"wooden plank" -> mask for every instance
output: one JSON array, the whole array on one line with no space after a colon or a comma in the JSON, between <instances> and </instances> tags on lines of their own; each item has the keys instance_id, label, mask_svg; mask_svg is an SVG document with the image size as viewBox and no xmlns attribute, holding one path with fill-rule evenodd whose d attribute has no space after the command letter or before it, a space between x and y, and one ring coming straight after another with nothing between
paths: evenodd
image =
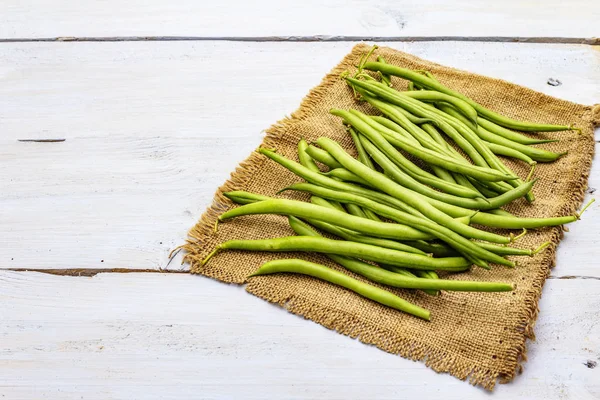
<instances>
[{"instance_id":1,"label":"wooden plank","mask_svg":"<svg viewBox=\"0 0 600 400\"><path fill-rule=\"evenodd\" d=\"M60 399L90 398L106 399L157 398L266 399L433 398L442 395L449 400L466 398L485 399L490 395L448 375L434 373L422 364L408 361L330 331L247 294L240 286L222 284L199 276L151 274L102 274L92 278L60 277L43 274L0 271L0 338L0 395L14 400L37 398ZM588 361L600 361L600 339L598 324L600 317L600 296L598 280L549 280L544 289L539 320L536 327L537 341L530 344L524 373L511 384L497 386L495 397L521 399L596 398L600 393L599 369L585 366Z\"/></svg>"},{"instance_id":2,"label":"wooden plank","mask_svg":"<svg viewBox=\"0 0 600 400\"><path fill-rule=\"evenodd\" d=\"M352 46L344 43L302 43L122 42L114 43L37 43L1 44L4 51L0 57L0 117L2 121L0 185L0 242L9 244L0 248L0 268L165 268L169 251L184 241L185 234L210 201L215 190L241 160L261 142L260 131L294 110L303 96ZM587 104L600 101L600 53L588 46L485 43L393 43L394 47L438 62L514 81L555 96ZM594 205L583 220L573 225L564 245L560 245L558 275L599 275L598 269L588 261L597 254L595 221L600 217L600 206ZM50 139L67 139L56 143L18 142L23 139ZM556 88L546 83L551 76L564 82ZM596 164L590 186L600 186ZM180 269L177 259L168 268Z\"/></svg>"},{"instance_id":3,"label":"wooden plank","mask_svg":"<svg viewBox=\"0 0 600 400\"><path fill-rule=\"evenodd\" d=\"M370 2L366 0L344 1L279 1L263 0L251 2L228 0L208 4L192 0L173 2L155 0L122 2L111 0L98 3L75 3L65 0L49 2L41 0L4 0L0 6L0 38L95 37L118 36L249 37L304 39L327 39L341 36L368 37L438 37L442 36L463 37L533 37L592 38L597 36L596 23L600 17L600 6L597 2L582 0L563 1L551 0L544 2L511 0L500 2L475 2L460 0L449 3L443 0Z\"/></svg>"}]
</instances>

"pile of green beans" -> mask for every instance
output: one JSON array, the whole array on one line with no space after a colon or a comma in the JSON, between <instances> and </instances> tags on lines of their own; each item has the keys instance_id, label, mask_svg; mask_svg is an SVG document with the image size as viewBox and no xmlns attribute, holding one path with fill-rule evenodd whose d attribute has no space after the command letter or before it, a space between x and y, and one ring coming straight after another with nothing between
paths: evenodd
<instances>
[{"instance_id":1,"label":"pile of green beans","mask_svg":"<svg viewBox=\"0 0 600 400\"><path fill-rule=\"evenodd\" d=\"M255 240L229 240L217 245L205 259L203 265L224 250L321 253L339 266L335 268L298 259L284 259L267 262L251 277L279 273L294 273L308 275L345 288L376 302L427 320L431 318L429 311L408 302L380 286L421 291L429 295L439 295L441 291L506 292L516 288L512 283L456 280L449 274L468 271L472 265L487 269L493 264L514 267L515 257L534 256L544 250L550 243L541 243L533 250L512 245L529 230L562 225L576 221L591 202L575 215L535 218L516 216L501 208L515 201L534 201L533 167L539 162L554 162L567 152L557 153L533 146L557 141L549 138L533 137L520 132L549 132L574 129L571 125L555 125L515 120L498 114L442 84L430 72L409 70L389 64L379 56L376 62L368 61L375 47L361 61L355 76L343 75L355 96L367 102L383 115L368 115L356 110L331 109L331 114L341 118L354 145L356 158L331 138L321 137L312 144L303 139L298 142L297 162L270 149L258 148L259 152L306 181L283 188L278 192L297 191L311 194L310 203L240 191L228 192L224 195L239 206L219 215L216 224L240 216L258 214L274 214L286 216L294 236ZM500 157L512 158L533 166L529 177L520 177L508 168ZM409 91L394 90L392 77L408 79ZM524 231L520 232L491 232L487 227ZM359 276L354 278L342 272L344 269ZM364 71L377 72L376 77ZM441 278L436 271L445 273Z\"/></svg>"}]
</instances>

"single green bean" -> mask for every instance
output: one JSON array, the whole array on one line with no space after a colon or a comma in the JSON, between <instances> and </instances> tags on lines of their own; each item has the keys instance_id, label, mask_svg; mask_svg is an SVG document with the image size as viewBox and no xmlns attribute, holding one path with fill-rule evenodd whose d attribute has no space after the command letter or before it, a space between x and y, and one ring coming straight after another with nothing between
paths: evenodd
<instances>
[{"instance_id":1,"label":"single green bean","mask_svg":"<svg viewBox=\"0 0 600 400\"><path fill-rule=\"evenodd\" d=\"M264 214L292 215L297 217L315 219L330 223L365 234L385 238L408 240L414 240L431 239L434 235L400 224L374 221L349 215L343 212L316 205L293 200L281 199L263 201L248 204L229 210L218 217L218 221L224 221L228 219L243 215Z\"/></svg>"},{"instance_id":2,"label":"single green bean","mask_svg":"<svg viewBox=\"0 0 600 400\"><path fill-rule=\"evenodd\" d=\"M230 240L219 244L203 261L203 266L216 254L224 250L264 251L269 252L289 252L293 251L308 252L314 252L347 256L377 262L381 262L392 265L417 269L456 271L463 271L469 269L471 263L462 257L433 258L428 256L379 247L367 244L342 240L334 240L322 237L292 236L269 239L245 240Z\"/></svg>"},{"instance_id":3,"label":"single green bean","mask_svg":"<svg viewBox=\"0 0 600 400\"><path fill-rule=\"evenodd\" d=\"M350 215L352 215L363 218L367 218L365 214L362 209L358 206L354 204L350 203L346 204L346 209Z\"/></svg>"},{"instance_id":4,"label":"single green bean","mask_svg":"<svg viewBox=\"0 0 600 400\"><path fill-rule=\"evenodd\" d=\"M362 147L362 145L359 140L358 135L354 129L353 128L349 128L349 133L350 133L358 153L358 159L364 164L372 169L375 169L375 167L368 155Z\"/></svg>"},{"instance_id":5,"label":"single green bean","mask_svg":"<svg viewBox=\"0 0 600 400\"><path fill-rule=\"evenodd\" d=\"M477 133L481 139L516 150L528 156L532 159L539 162L552 162L556 160L567 153L567 151L561 153L557 153L517 143L498 135L496 135L481 127L478 128Z\"/></svg>"},{"instance_id":6,"label":"single green bean","mask_svg":"<svg viewBox=\"0 0 600 400\"><path fill-rule=\"evenodd\" d=\"M458 98L438 91L424 90L419 91L403 92L401 93L405 95L424 102L445 102L450 104L453 106L469 119L477 127L477 111L468 103Z\"/></svg>"},{"instance_id":7,"label":"single green bean","mask_svg":"<svg viewBox=\"0 0 600 400\"><path fill-rule=\"evenodd\" d=\"M309 145L307 149L305 150L309 155L311 157L315 160L325 165L331 169L341 168L341 165L332 157L325 151L313 145Z\"/></svg>"},{"instance_id":8,"label":"single green bean","mask_svg":"<svg viewBox=\"0 0 600 400\"><path fill-rule=\"evenodd\" d=\"M527 155L518 150L494 143L488 142L484 142L494 154L499 155L505 156L523 161L530 165L534 165L538 163Z\"/></svg>"},{"instance_id":9,"label":"single green bean","mask_svg":"<svg viewBox=\"0 0 600 400\"><path fill-rule=\"evenodd\" d=\"M408 69L376 62L366 62L363 67L364 69L381 72L389 75L398 76L420 84L428 88L456 97L465 101L475 108L479 114L497 124L505 127L523 131L554 131L571 130L572 126L566 126L535 123L515 120L496 113L482 106L471 99L427 77L414 72Z\"/></svg>"},{"instance_id":10,"label":"single green bean","mask_svg":"<svg viewBox=\"0 0 600 400\"><path fill-rule=\"evenodd\" d=\"M429 311L406 301L390 292L357 280L325 266L298 259L287 259L283 260L276 260L268 262L262 265L258 271L248 277L279 273L297 273L311 276L348 289L364 297L384 305L407 313L429 321L431 316Z\"/></svg>"},{"instance_id":11,"label":"single green bean","mask_svg":"<svg viewBox=\"0 0 600 400\"><path fill-rule=\"evenodd\" d=\"M351 182L358 183L367 187L371 187L370 183L352 173L346 169L340 166L340 167L331 170L322 174L329 177L336 178L344 182Z\"/></svg>"},{"instance_id":12,"label":"single green bean","mask_svg":"<svg viewBox=\"0 0 600 400\"><path fill-rule=\"evenodd\" d=\"M559 139L535 139L510 130L503 127L485 119L486 118L482 118L477 122L485 129L493 133L512 141L526 145L541 144L555 142L559 141Z\"/></svg>"},{"instance_id":13,"label":"single green bean","mask_svg":"<svg viewBox=\"0 0 600 400\"><path fill-rule=\"evenodd\" d=\"M304 166L315 172L320 172L319 168L308 153L306 151L308 147L308 143L302 138L298 143L298 154L300 162Z\"/></svg>"},{"instance_id":14,"label":"single green bean","mask_svg":"<svg viewBox=\"0 0 600 400\"><path fill-rule=\"evenodd\" d=\"M391 78L389 75L381 73L381 77L382 81L383 82L388 86L392 86L391 79ZM384 58L380 56L378 56L377 59L377 61L385 64L386 62Z\"/></svg>"}]
</instances>

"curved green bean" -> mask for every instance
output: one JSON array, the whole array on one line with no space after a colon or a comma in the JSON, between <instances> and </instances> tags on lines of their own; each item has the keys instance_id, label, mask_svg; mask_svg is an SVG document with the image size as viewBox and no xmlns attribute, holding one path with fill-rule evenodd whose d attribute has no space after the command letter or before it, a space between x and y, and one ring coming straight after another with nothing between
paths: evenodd
<instances>
[{"instance_id":1,"label":"curved green bean","mask_svg":"<svg viewBox=\"0 0 600 400\"><path fill-rule=\"evenodd\" d=\"M430 315L429 311L406 301L390 292L357 280L337 271L319 264L297 259L287 259L283 260L276 260L268 262L262 265L258 271L248 277L279 273L298 273L314 277L348 289L364 297L376 302L421 318L430 321Z\"/></svg>"},{"instance_id":2,"label":"curved green bean","mask_svg":"<svg viewBox=\"0 0 600 400\"><path fill-rule=\"evenodd\" d=\"M357 150L358 158L361 162L372 169L376 169L375 168L369 156L362 147L362 145L355 130L353 128L349 128L349 132L352 138L354 143Z\"/></svg>"},{"instance_id":3,"label":"curved green bean","mask_svg":"<svg viewBox=\"0 0 600 400\"><path fill-rule=\"evenodd\" d=\"M421 101L430 102L445 102L452 105L464 115L476 126L478 122L477 111L468 103L461 99L438 91L426 90L417 91L403 92L401 93L405 95Z\"/></svg>"},{"instance_id":4,"label":"curved green bean","mask_svg":"<svg viewBox=\"0 0 600 400\"><path fill-rule=\"evenodd\" d=\"M330 155L325 151L313 145L309 145L305 150L307 154L315 160L325 165L331 169L341 168L342 166Z\"/></svg>"},{"instance_id":5,"label":"curved green bean","mask_svg":"<svg viewBox=\"0 0 600 400\"><path fill-rule=\"evenodd\" d=\"M291 215L302 218L316 219L369 235L385 238L408 240L415 240L430 239L435 236L402 224L373 221L365 218L356 217L343 212L312 204L305 203L300 201L281 199L273 199L244 205L227 211L218 217L218 221L224 221L228 219L244 215L259 214L266 214Z\"/></svg>"},{"instance_id":6,"label":"curved green bean","mask_svg":"<svg viewBox=\"0 0 600 400\"><path fill-rule=\"evenodd\" d=\"M531 166L537 164L532 158L518 150L494 143L490 142L484 142L494 154L508 157L520 160L525 162Z\"/></svg>"},{"instance_id":7,"label":"curved green bean","mask_svg":"<svg viewBox=\"0 0 600 400\"><path fill-rule=\"evenodd\" d=\"M463 271L469 269L471 263L462 257L433 258L428 256L400 251L357 242L353 242L342 240L334 240L322 237L293 236L269 239L243 240L230 240L219 244L203 261L203 266L216 254L224 250L264 251L269 252L290 252L294 251L307 252L314 252L347 256L377 262L381 262L391 265L416 269L455 271Z\"/></svg>"},{"instance_id":8,"label":"curved green bean","mask_svg":"<svg viewBox=\"0 0 600 400\"><path fill-rule=\"evenodd\" d=\"M368 182L340 166L340 167L330 170L322 175L339 179L344 182L351 182L358 183L365 186L370 187L372 186Z\"/></svg>"},{"instance_id":9,"label":"curved green bean","mask_svg":"<svg viewBox=\"0 0 600 400\"><path fill-rule=\"evenodd\" d=\"M478 122L482 127L491 132L512 141L526 145L542 144L546 143L557 142L560 140L558 139L535 139L510 130L503 127L485 119L486 118L481 118Z\"/></svg>"},{"instance_id":10,"label":"curved green bean","mask_svg":"<svg viewBox=\"0 0 600 400\"><path fill-rule=\"evenodd\" d=\"M298 143L298 156L301 164L306 167L315 172L321 172L319 168L310 156L306 151L308 147L308 143L304 139L300 139Z\"/></svg>"}]
</instances>

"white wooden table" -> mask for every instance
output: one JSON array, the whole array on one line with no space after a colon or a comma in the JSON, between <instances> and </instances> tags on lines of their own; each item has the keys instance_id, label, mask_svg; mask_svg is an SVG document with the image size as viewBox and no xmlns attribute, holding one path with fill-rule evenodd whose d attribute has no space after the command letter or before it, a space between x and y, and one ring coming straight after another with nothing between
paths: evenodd
<instances>
[{"instance_id":1,"label":"white wooden table","mask_svg":"<svg viewBox=\"0 0 600 400\"><path fill-rule=\"evenodd\" d=\"M179 272L186 271L179 256L169 263L168 252L182 241L229 172L260 143L262 130L295 109L306 92L358 41L371 39L437 62L515 82L553 96L587 104L600 103L599 2L580 0L474 2L463 0L387 1L377 4L366 0L219 2L150 0L87 2L28 0L5 0L0 3L0 399L127 399L142 398L279 399L490 398L483 390L330 331L247 294L242 288ZM529 343L524 373L511 384L498 386L493 397L511 399L600 399L600 206L597 202L571 230L559 247L557 265L544 288L536 330L537 341ZM588 197L600 184L600 163L594 162ZM560 86L547 85L549 77L562 81ZM63 138L60 142L22 141Z\"/></svg>"}]
</instances>

